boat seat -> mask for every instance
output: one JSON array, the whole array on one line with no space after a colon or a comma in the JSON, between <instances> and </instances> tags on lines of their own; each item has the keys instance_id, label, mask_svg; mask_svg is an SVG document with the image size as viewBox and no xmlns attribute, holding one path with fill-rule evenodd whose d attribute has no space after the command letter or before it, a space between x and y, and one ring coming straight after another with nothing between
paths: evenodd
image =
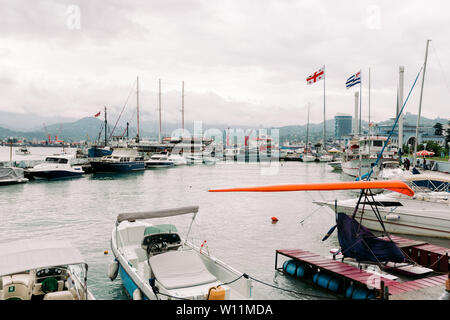
<instances>
[{"instance_id":1,"label":"boat seat","mask_svg":"<svg viewBox=\"0 0 450 320\"><path fill-rule=\"evenodd\" d=\"M43 300L75 300L75 298L72 292L70 291L58 291L54 292L48 293L44 296Z\"/></svg>"},{"instance_id":2,"label":"boat seat","mask_svg":"<svg viewBox=\"0 0 450 320\"><path fill-rule=\"evenodd\" d=\"M151 276L150 269L148 265L148 261L144 260L144 261L139 263L137 269L139 275L145 279L149 279Z\"/></svg>"},{"instance_id":3,"label":"boat seat","mask_svg":"<svg viewBox=\"0 0 450 320\"><path fill-rule=\"evenodd\" d=\"M149 262L153 273L157 281L168 290L182 288L197 286L209 283L216 282L217 278L209 272L201 259L195 251L169 251L168 252L150 257Z\"/></svg>"},{"instance_id":4,"label":"boat seat","mask_svg":"<svg viewBox=\"0 0 450 320\"><path fill-rule=\"evenodd\" d=\"M41 295L45 294L42 290L42 283L37 283L34 285L33 294L34 295ZM62 291L64 286L64 281L62 280L58 280L58 286L57 291Z\"/></svg>"},{"instance_id":5,"label":"boat seat","mask_svg":"<svg viewBox=\"0 0 450 320\"><path fill-rule=\"evenodd\" d=\"M31 299L33 283L34 283L34 279L33 275L29 274L14 274L16 275L6 276L2 278L3 286L3 299L5 300L12 299L29 300Z\"/></svg>"}]
</instances>

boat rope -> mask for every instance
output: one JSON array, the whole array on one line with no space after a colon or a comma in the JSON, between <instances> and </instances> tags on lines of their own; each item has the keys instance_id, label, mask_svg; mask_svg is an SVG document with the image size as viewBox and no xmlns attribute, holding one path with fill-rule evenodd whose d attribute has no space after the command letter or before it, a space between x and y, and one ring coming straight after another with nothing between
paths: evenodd
<instances>
[{"instance_id":1,"label":"boat rope","mask_svg":"<svg viewBox=\"0 0 450 320\"><path fill-rule=\"evenodd\" d=\"M450 94L450 87L445 73L445 69L443 67L439 58L439 56L435 47L433 43L434 42L431 42L431 46L433 49L435 54L442 73L443 78L446 85L446 87Z\"/></svg>"},{"instance_id":2,"label":"boat rope","mask_svg":"<svg viewBox=\"0 0 450 320\"><path fill-rule=\"evenodd\" d=\"M133 91L134 87L137 82L138 81L134 81L134 82L131 89L129 94L122 109L110 134L109 139L110 140L118 123L123 112Z\"/></svg>"},{"instance_id":3,"label":"boat rope","mask_svg":"<svg viewBox=\"0 0 450 320\"><path fill-rule=\"evenodd\" d=\"M437 264L440 260L444 258L444 257L448 259L449 256L447 251L446 254L441 255L441 257L435 261L435 262L428 266L428 268L431 268ZM442 272L443 274L447 274L449 272Z\"/></svg>"},{"instance_id":4,"label":"boat rope","mask_svg":"<svg viewBox=\"0 0 450 320\"><path fill-rule=\"evenodd\" d=\"M293 290L282 288L265 282L248 275L247 276L247 277L259 283L282 291L291 293L299 295L317 298L322 299L330 299L334 300L337 298L335 297L330 297L301 292Z\"/></svg>"},{"instance_id":5,"label":"boat rope","mask_svg":"<svg viewBox=\"0 0 450 320\"><path fill-rule=\"evenodd\" d=\"M226 283L219 284L217 287L225 285L228 285L233 283L237 281L243 277L247 279L250 277L245 273L235 279Z\"/></svg>"},{"instance_id":6,"label":"boat rope","mask_svg":"<svg viewBox=\"0 0 450 320\"><path fill-rule=\"evenodd\" d=\"M149 283L153 291L153 292L158 300L160 300L158 296L159 295L165 296L171 298L181 300L190 300L185 298L179 297L178 297L163 293L159 292L159 288L155 285L155 280L154 278L150 278L149 281Z\"/></svg>"},{"instance_id":7,"label":"boat rope","mask_svg":"<svg viewBox=\"0 0 450 320\"><path fill-rule=\"evenodd\" d=\"M303 222L310 217L315 213L324 207L319 205L319 207L317 208L311 213L302 220L301 219L300 223L303 227Z\"/></svg>"}]
</instances>

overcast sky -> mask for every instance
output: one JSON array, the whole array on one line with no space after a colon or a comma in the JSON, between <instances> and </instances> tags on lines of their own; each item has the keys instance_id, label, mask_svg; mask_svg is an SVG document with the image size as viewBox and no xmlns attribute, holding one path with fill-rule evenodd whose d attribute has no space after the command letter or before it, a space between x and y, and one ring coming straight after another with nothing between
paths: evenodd
<instances>
[{"instance_id":1,"label":"overcast sky","mask_svg":"<svg viewBox=\"0 0 450 320\"><path fill-rule=\"evenodd\" d=\"M323 81L307 86L305 78L325 65L326 79L326 117L331 120L337 112L352 113L354 106L354 91L359 90L359 85L347 90L345 84L347 78L361 69L363 84L363 119L368 119L368 71L371 67L371 117L375 122L394 116L399 66L405 65L405 98L424 60L426 40L431 38L422 110L422 116L450 118L450 81L450 3L446 1L324 1L256 0L252 1L182 0L27 1L0 0L0 111L54 115L76 118L95 115L105 105L119 113L130 94L124 117L133 117L136 103L135 86L136 76L140 77L140 107L144 120L156 119L158 103L158 79L162 80L162 121L179 122L181 118L181 82L185 80L185 99L186 121L199 120L209 123L261 126L305 124L306 120L306 105L311 103L311 122L321 122L323 118ZM406 107L407 112L418 113L421 77Z\"/></svg>"}]
</instances>

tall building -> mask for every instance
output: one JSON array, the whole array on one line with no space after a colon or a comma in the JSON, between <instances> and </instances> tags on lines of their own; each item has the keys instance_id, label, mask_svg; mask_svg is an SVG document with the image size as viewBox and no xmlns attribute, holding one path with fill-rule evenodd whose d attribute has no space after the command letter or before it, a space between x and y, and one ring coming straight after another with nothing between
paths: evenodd
<instances>
[{"instance_id":1,"label":"tall building","mask_svg":"<svg viewBox=\"0 0 450 320\"><path fill-rule=\"evenodd\" d=\"M343 138L343 136L349 135L352 131L352 116L348 114L337 113L335 117L335 139L339 140Z\"/></svg>"}]
</instances>

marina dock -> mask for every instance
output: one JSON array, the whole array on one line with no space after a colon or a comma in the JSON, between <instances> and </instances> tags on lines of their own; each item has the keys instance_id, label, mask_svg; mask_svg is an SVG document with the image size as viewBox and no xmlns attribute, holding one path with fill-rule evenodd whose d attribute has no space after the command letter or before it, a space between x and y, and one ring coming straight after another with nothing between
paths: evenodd
<instances>
[{"instance_id":1,"label":"marina dock","mask_svg":"<svg viewBox=\"0 0 450 320\"><path fill-rule=\"evenodd\" d=\"M407 256L417 263L425 267L430 268L437 272L449 272L450 268L450 264L449 255L450 249L430 244L426 242L421 242L393 235L390 235L391 238L404 253Z\"/></svg>"},{"instance_id":2,"label":"marina dock","mask_svg":"<svg viewBox=\"0 0 450 320\"><path fill-rule=\"evenodd\" d=\"M386 298L391 300L402 299L423 299L428 295L433 295L429 298L436 299L444 290L444 285L448 277L447 274L443 275L435 276L404 282L400 282L388 279L381 276L377 277L377 281L374 281L374 274L360 269L359 268L330 258L326 258L314 253L300 249L281 249L276 250L275 269L282 272L283 268L278 267L278 255L283 255L301 264L305 264L318 271L332 276L338 279L339 286L336 290L342 293L347 291L350 286L362 288L371 291L375 291L375 297L379 298L383 296L383 291L387 290L389 294ZM367 288L369 284L372 288Z\"/></svg>"}]
</instances>

